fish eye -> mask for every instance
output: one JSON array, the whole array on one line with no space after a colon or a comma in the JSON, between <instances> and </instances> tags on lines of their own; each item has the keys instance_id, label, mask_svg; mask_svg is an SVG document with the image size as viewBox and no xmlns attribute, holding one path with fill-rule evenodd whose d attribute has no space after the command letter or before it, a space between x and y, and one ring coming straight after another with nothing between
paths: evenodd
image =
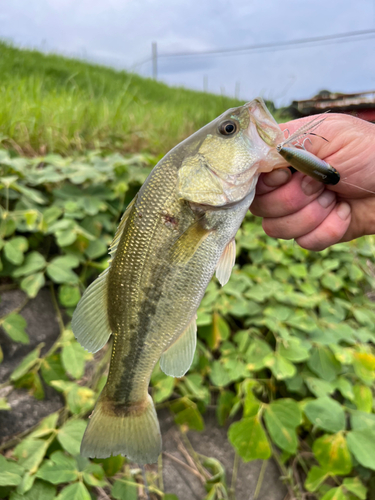
<instances>
[{"instance_id":1,"label":"fish eye","mask_svg":"<svg viewBox=\"0 0 375 500\"><path fill-rule=\"evenodd\" d=\"M238 128L238 127L237 123L231 120L229 120L222 122L219 126L219 132L223 135L227 135L225 136L232 135L237 132Z\"/></svg>"}]
</instances>

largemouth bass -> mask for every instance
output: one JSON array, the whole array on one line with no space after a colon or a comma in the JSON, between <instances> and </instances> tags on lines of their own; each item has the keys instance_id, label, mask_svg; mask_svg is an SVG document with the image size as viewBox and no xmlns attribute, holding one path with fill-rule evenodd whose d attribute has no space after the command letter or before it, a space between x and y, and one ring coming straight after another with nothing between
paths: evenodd
<instances>
[{"instance_id":1,"label":"largemouth bass","mask_svg":"<svg viewBox=\"0 0 375 500\"><path fill-rule=\"evenodd\" d=\"M161 436L154 404L148 392L149 379L155 365L160 358L160 367L167 375L182 377L191 366L196 344L196 312L209 282L215 272L222 286L228 281L235 258L235 235L253 199L259 174L286 164L274 147L283 141L283 134L261 99L256 99L245 105L229 110L171 150L154 168L123 216L110 249L111 258L109 266L86 290L73 316L72 326L74 334L83 347L94 353L104 346L112 333L113 343L108 380L98 400L82 441L81 454L88 457L104 457L121 454L140 464L156 462L161 450Z\"/></svg>"}]
</instances>

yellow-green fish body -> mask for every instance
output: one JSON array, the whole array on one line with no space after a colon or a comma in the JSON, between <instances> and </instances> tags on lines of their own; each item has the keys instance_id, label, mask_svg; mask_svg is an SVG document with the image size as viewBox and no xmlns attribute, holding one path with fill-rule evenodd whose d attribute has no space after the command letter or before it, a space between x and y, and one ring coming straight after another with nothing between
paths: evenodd
<instances>
[{"instance_id":1,"label":"yellow-green fish body","mask_svg":"<svg viewBox=\"0 0 375 500\"><path fill-rule=\"evenodd\" d=\"M154 463L161 451L161 437L154 405L148 393L148 385L153 368L159 359L162 370L169 375L179 377L185 374L192 362L196 343L196 312L207 286L215 271L220 282L224 284L228 281L235 257L234 237L253 199L258 176L261 171L270 170L278 161L274 146L282 140L282 133L261 100L257 99L246 105L228 111L176 147L157 164L124 214L110 250L112 258L109 268L87 289L74 314L72 326L77 339L88 351L97 352L113 334L112 354L108 380L99 398L83 439L81 452L84 456L99 457L121 454L138 463Z\"/></svg>"}]
</instances>

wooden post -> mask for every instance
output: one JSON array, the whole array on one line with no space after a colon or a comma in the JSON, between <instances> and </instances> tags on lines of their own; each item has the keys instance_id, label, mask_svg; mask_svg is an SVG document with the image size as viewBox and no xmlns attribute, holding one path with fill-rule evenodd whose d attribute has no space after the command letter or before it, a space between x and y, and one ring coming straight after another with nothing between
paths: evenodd
<instances>
[{"instance_id":1,"label":"wooden post","mask_svg":"<svg viewBox=\"0 0 375 500\"><path fill-rule=\"evenodd\" d=\"M157 80L157 44L156 42L152 42L152 75L154 80Z\"/></svg>"}]
</instances>

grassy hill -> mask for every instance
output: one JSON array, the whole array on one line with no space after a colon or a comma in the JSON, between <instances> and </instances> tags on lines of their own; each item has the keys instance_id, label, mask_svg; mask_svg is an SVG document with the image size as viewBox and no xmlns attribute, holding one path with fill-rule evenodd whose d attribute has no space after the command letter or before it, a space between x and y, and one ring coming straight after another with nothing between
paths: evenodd
<instances>
[{"instance_id":1,"label":"grassy hill","mask_svg":"<svg viewBox=\"0 0 375 500\"><path fill-rule=\"evenodd\" d=\"M171 88L164 84L134 74L55 55L45 55L35 50L22 50L0 42L0 140L5 147L16 149L20 153L30 155L41 154L50 151L66 154L76 151L96 148L129 152L147 150L155 154L162 154L209 121L227 109L242 104L237 100L226 97L187 90L183 88Z\"/></svg>"}]
</instances>

